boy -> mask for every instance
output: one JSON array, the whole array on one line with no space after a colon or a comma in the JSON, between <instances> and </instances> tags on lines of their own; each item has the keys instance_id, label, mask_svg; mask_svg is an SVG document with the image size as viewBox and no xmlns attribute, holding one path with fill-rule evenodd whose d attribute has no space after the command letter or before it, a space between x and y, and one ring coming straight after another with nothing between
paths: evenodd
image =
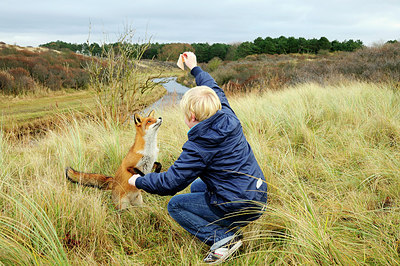
<instances>
[{"instance_id":1,"label":"boy","mask_svg":"<svg viewBox=\"0 0 400 266\"><path fill-rule=\"evenodd\" d=\"M191 184L191 193L173 196L168 204L168 211L172 218L185 229L203 242L211 246L210 251L203 261L207 263L218 263L223 261L242 245L239 235L235 234L241 227L258 218L262 215L267 199L267 186L263 174L245 137L239 120L231 108L223 91L209 74L198 67L195 54L190 52L184 52L184 63L190 68L198 86L187 91L184 95L180 104L185 114L185 122L189 128L188 140L182 147L182 152L177 160L165 173L150 173L142 177L135 175L130 178L129 183L147 192L162 195L174 195Z\"/></svg>"}]
</instances>

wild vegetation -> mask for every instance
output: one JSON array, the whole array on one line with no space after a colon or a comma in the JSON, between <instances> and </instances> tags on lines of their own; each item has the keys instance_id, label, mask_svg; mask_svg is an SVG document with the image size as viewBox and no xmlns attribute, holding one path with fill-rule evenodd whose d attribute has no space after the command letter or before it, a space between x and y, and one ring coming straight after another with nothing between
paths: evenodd
<instances>
[{"instance_id":1,"label":"wild vegetation","mask_svg":"<svg viewBox=\"0 0 400 266\"><path fill-rule=\"evenodd\" d=\"M95 62L104 66L105 62L96 58L107 58L112 52L115 58L121 51L121 44L124 44L127 55L122 57L133 60L137 59L156 58L162 61L175 61L179 54L185 51L195 51L199 62L208 62L210 66L219 61L224 62L218 72L214 73L220 83L234 82L233 86L246 86L262 80L261 85L268 87L280 87L284 85L307 81L320 79L326 76L339 75L361 77L368 80L382 80L387 70L391 71L388 78L393 79L399 78L392 72L397 72L399 68L397 64L398 60L399 43L395 41L380 47L371 48L363 47L362 42L349 40L344 42L330 41L324 37L308 40L301 38L287 37L272 38L268 37L264 39L260 37L252 42L245 42L239 45L230 45L217 43L210 45L206 43L188 44L179 43L165 44L136 44L125 37L113 44L85 44L80 45L67 43L59 41L42 45L38 50L34 51L0 43L0 93L16 95L40 90L83 89L90 87L90 66ZM83 49L84 53L92 57L85 56L76 53ZM218 67L210 67L212 71L217 70ZM357 51L352 54L348 51ZM277 83L272 85L269 81Z\"/></svg>"},{"instance_id":2,"label":"wild vegetation","mask_svg":"<svg viewBox=\"0 0 400 266\"><path fill-rule=\"evenodd\" d=\"M281 89L285 87L310 82L315 82L323 85L341 82L344 80L349 80L382 83L386 83L395 88L400 86L400 43L396 42L372 47L366 47L350 53L346 52L330 53L314 55L308 54L272 55L265 54L246 56L246 58L235 61L225 61L215 58L208 63L202 65L206 70L210 71L212 75L221 86L226 90L234 92L245 92L251 90L262 90L270 89L274 90ZM194 85L194 81L190 74L179 78L180 83Z\"/></svg>"},{"instance_id":3,"label":"wild vegetation","mask_svg":"<svg viewBox=\"0 0 400 266\"><path fill-rule=\"evenodd\" d=\"M244 247L227 265L393 265L400 264L400 141L399 44L395 43L358 50L352 53L308 55L252 55L235 63L214 59L204 66L222 84L229 94L230 103L241 121L246 136L266 176L269 187L268 209L262 218L243 229ZM66 166L74 166L85 171L113 175L134 139L134 127L129 119L122 123L112 115L85 117L76 112L68 115L57 113L57 123L47 133L26 143L15 141L10 134L0 129L0 263L16 265L36 264L91 265L97 264L170 265L198 265L208 249L173 221L166 209L169 197L144 194L145 207L118 211L112 205L110 193L73 184L65 179L64 170ZM166 170L180 154L182 145L187 137L187 129L178 105L157 112L164 120L159 133L160 161ZM100 83L106 75L94 75ZM99 102L95 101L91 109L99 108ZM223 80L226 73L231 73L231 78ZM127 79L123 78L114 82L122 82ZM34 105L32 100L27 107Z\"/></svg>"},{"instance_id":4,"label":"wild vegetation","mask_svg":"<svg viewBox=\"0 0 400 266\"><path fill-rule=\"evenodd\" d=\"M44 48L26 48L4 44L0 45L0 128L6 132L11 133L18 139L44 132L59 122L59 114L68 114L79 111L81 116L87 115L101 117L112 116L114 121L123 123L127 118L128 114L147 106L165 94L165 89L150 80L161 75L174 75L176 70L171 67L171 63L148 60L141 60L142 50L133 50L127 33L121 40L119 45L114 45L113 49L104 50L101 57L79 55L67 50L61 52Z\"/></svg>"},{"instance_id":5,"label":"wild vegetation","mask_svg":"<svg viewBox=\"0 0 400 266\"><path fill-rule=\"evenodd\" d=\"M73 52L68 49L56 50L44 48L28 48L9 45L0 42L0 94L7 95L16 95L45 93L50 91L71 90L80 90L92 88L91 72L95 63L99 72L102 67L102 72L96 73L103 77L103 82L107 82L111 80L104 80L109 64L109 57L112 56L121 60L120 55L125 61L129 59L132 62L141 61L143 53L147 46L132 46L128 37L124 36L121 40L110 47L106 47L98 56L93 54L88 56ZM165 63L159 63L149 60L143 60L141 64L132 64L130 70L139 69L143 72L149 72L158 73L171 67L171 64Z\"/></svg>"},{"instance_id":6,"label":"wild vegetation","mask_svg":"<svg viewBox=\"0 0 400 266\"><path fill-rule=\"evenodd\" d=\"M231 263L239 265L293 264L394 265L400 262L399 240L400 236L400 185L398 177L400 173L400 95L386 86L351 82L339 85L323 87L315 84L305 84L277 92L252 93L230 98L232 106L242 122L246 135L265 174L269 185L269 198L268 209L262 218L244 229L244 248ZM82 170L112 175L134 139L133 125L127 124L116 127L111 120L109 125L89 120L66 121L44 137L28 145L10 142L4 134L0 134L0 202L1 206L0 227L0 261L5 264L71 264L75 265L112 264L183 265L198 264L208 249L178 226L168 215L166 208L169 197L162 197L148 194L144 195L145 206L121 212L114 209L109 193L73 184L64 178L64 166L72 165ZM177 157L186 138L186 131L180 109L174 107L158 113L164 120L159 136L160 160L166 169Z\"/></svg>"},{"instance_id":7,"label":"wild vegetation","mask_svg":"<svg viewBox=\"0 0 400 266\"><path fill-rule=\"evenodd\" d=\"M89 76L87 72L84 68L88 61L87 57L74 53L68 50L61 52L45 49L26 49L4 44L0 44L0 93L7 94L17 95L15 94L33 93L39 90L60 90L64 88L83 89L87 88L89 80Z\"/></svg>"}]
</instances>

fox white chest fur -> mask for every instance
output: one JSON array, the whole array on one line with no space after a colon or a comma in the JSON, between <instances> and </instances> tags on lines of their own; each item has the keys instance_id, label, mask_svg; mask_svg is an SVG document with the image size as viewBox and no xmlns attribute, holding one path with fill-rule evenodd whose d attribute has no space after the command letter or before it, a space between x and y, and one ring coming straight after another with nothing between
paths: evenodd
<instances>
[{"instance_id":1,"label":"fox white chest fur","mask_svg":"<svg viewBox=\"0 0 400 266\"><path fill-rule=\"evenodd\" d=\"M140 160L137 166L137 168L142 170L142 172L146 174L151 172L151 171L153 167L154 163L157 159L158 154L159 150L157 146L157 131L148 131L144 137L145 141L145 145L143 150L139 152L139 153L143 155L143 156Z\"/></svg>"}]
</instances>

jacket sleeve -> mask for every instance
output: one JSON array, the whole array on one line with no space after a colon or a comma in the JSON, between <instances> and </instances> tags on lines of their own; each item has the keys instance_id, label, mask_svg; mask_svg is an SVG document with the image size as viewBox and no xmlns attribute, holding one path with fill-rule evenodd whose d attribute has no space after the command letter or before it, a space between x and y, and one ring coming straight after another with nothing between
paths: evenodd
<instances>
[{"instance_id":1,"label":"jacket sleeve","mask_svg":"<svg viewBox=\"0 0 400 266\"><path fill-rule=\"evenodd\" d=\"M234 115L234 112L230 106L226 96L224 92L218 85L214 79L212 78L210 74L204 71L198 66L195 66L191 71L191 73L195 78L197 86L207 86L214 90L218 96L221 102L222 108L225 111L229 111L233 113Z\"/></svg>"},{"instance_id":2,"label":"jacket sleeve","mask_svg":"<svg viewBox=\"0 0 400 266\"><path fill-rule=\"evenodd\" d=\"M136 187L149 193L161 195L161 196L168 195L173 195L187 187L190 184L202 173L205 168L205 165L199 153L194 146L187 141L183 146L183 150L179 157L171 167L166 172L158 173L150 173L138 178L136 181Z\"/></svg>"}]
</instances>

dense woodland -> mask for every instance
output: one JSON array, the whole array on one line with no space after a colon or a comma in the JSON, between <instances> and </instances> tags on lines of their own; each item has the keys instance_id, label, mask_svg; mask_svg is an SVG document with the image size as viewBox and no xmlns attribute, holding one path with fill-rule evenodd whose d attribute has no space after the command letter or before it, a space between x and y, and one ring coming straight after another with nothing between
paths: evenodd
<instances>
[{"instance_id":1,"label":"dense woodland","mask_svg":"<svg viewBox=\"0 0 400 266\"><path fill-rule=\"evenodd\" d=\"M343 51L351 52L364 46L361 40L347 40L340 42L336 40L330 41L325 37L309 39L282 36L278 38L267 37L263 38L259 37L252 42L247 41L239 44L232 44L216 43L212 44L204 43L194 43L190 44L184 43L170 43L166 44L152 43L141 44L148 46L142 57L144 59L157 59L162 61L175 60L181 51L195 51L199 62L207 62L216 56L222 60L237 60L253 54L279 54L302 53L313 54L330 52ZM43 47L58 50L68 49L72 51L88 55L101 55L104 51L118 44L104 44L100 45L96 43L71 44L61 41L57 41L41 45ZM133 44L139 46L140 44Z\"/></svg>"}]
</instances>

